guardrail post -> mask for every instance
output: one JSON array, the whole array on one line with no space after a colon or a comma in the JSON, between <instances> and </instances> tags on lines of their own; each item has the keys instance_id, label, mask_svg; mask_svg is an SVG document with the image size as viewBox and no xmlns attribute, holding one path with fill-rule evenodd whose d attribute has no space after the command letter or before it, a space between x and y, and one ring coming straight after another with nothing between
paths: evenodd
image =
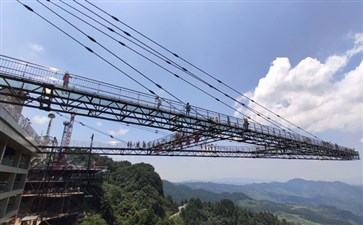
<instances>
[{"instance_id":1,"label":"guardrail post","mask_svg":"<svg viewBox=\"0 0 363 225\"><path fill-rule=\"evenodd\" d=\"M24 68L23 75L24 78L25 76L25 75L28 64L26 64Z\"/></svg>"}]
</instances>

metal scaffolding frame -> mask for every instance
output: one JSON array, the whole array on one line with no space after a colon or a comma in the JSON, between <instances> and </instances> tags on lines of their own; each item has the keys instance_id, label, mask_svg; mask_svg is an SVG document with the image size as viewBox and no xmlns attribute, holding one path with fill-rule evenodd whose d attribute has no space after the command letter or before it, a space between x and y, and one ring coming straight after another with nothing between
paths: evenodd
<instances>
[{"instance_id":1,"label":"metal scaffolding frame","mask_svg":"<svg viewBox=\"0 0 363 225\"><path fill-rule=\"evenodd\" d=\"M63 86L62 79L64 72L0 55L0 88L6 92L0 91L0 102L5 103L16 104L43 110L67 113L74 112L78 115L156 128L183 133L181 137L177 139L171 135L159 141L158 147L162 149L166 148L171 155L186 156L204 156L205 151L187 150L194 153L187 154L185 150L178 150L177 146L171 147L174 142L187 142L187 138L191 139L197 135L207 142L212 142L222 140L228 140L257 146L252 154L265 158L293 158L288 156L293 155L297 158L347 160L359 160L359 155L356 150L321 140L300 135L292 132L263 125L250 121L247 126L238 118L194 106L192 111L188 114L184 113L185 105L179 102L163 98L163 104L160 108L154 104L155 96L90 79L74 75L67 87ZM244 154L221 151L217 157L239 157ZM142 151L130 150L123 150L124 154L143 155ZM189 147L193 147L193 143L189 142ZM260 152L260 148L265 149ZM194 143L194 147L198 144Z\"/></svg>"}]
</instances>

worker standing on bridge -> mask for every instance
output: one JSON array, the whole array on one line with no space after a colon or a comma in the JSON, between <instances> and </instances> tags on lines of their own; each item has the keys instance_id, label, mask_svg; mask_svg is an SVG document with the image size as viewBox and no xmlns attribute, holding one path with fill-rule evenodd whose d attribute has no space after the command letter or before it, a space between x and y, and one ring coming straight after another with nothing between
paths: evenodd
<instances>
[{"instance_id":1,"label":"worker standing on bridge","mask_svg":"<svg viewBox=\"0 0 363 225\"><path fill-rule=\"evenodd\" d=\"M191 107L189 103L190 102L188 102L185 107L186 113L186 115L189 115L190 113Z\"/></svg>"},{"instance_id":2,"label":"worker standing on bridge","mask_svg":"<svg viewBox=\"0 0 363 225\"><path fill-rule=\"evenodd\" d=\"M160 97L158 95L155 99L157 109L159 109L161 105L162 102Z\"/></svg>"},{"instance_id":3,"label":"worker standing on bridge","mask_svg":"<svg viewBox=\"0 0 363 225\"><path fill-rule=\"evenodd\" d=\"M63 77L63 88L68 88L69 80L71 77L69 73L67 72L66 72Z\"/></svg>"},{"instance_id":4,"label":"worker standing on bridge","mask_svg":"<svg viewBox=\"0 0 363 225\"><path fill-rule=\"evenodd\" d=\"M54 137L52 144L54 146L58 146L58 142L56 137Z\"/></svg>"},{"instance_id":5,"label":"worker standing on bridge","mask_svg":"<svg viewBox=\"0 0 363 225\"><path fill-rule=\"evenodd\" d=\"M243 127L246 131L247 130L249 126L249 122L248 122L247 118L243 118Z\"/></svg>"}]
</instances>

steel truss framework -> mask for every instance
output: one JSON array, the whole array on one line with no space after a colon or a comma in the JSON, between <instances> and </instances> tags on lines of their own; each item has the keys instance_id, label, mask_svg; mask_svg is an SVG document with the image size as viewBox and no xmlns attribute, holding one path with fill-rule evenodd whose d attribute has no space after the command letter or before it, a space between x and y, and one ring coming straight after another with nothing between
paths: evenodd
<instances>
[{"instance_id":1,"label":"steel truss framework","mask_svg":"<svg viewBox=\"0 0 363 225\"><path fill-rule=\"evenodd\" d=\"M183 151L179 155L176 145L172 148L176 141L185 143L187 147L195 147L198 143L191 141L196 136L203 137L203 141L210 142L221 140L227 140L261 146L268 151L263 154L267 158L284 158L288 155L313 157L310 159L359 160L359 155L357 151L334 144L296 134L282 129L278 129L256 123L242 124L241 120L237 118L193 106L189 115L184 112L185 105L168 99L163 99L162 107L156 106L154 102L155 96L108 84L78 76L73 75L69 86L62 83L63 74L48 68L3 56L0 56L0 102L36 108L43 110L70 113L74 112L78 115L162 129L184 134L176 140L175 136L170 136L158 141L158 146L162 149L173 150L173 155L194 156L204 156L205 152L190 151L190 154ZM144 151L124 150L126 154L143 155ZM238 157L236 153L220 152L221 156Z\"/></svg>"},{"instance_id":2,"label":"steel truss framework","mask_svg":"<svg viewBox=\"0 0 363 225\"><path fill-rule=\"evenodd\" d=\"M88 147L69 146L67 147L57 146L53 147L45 146L38 146L41 150L40 154L55 154L48 150L53 149L58 152L66 152L66 154L76 154L105 155L114 155L137 156L167 156L171 157L175 156L180 157L199 157L222 158L246 158L293 159L318 160L336 160L349 159L351 154L349 151L344 153L335 151L323 151L319 152L311 151L295 151L277 150L272 148L256 147L239 147L208 145L207 146L203 145L202 147L197 147L185 149L157 149L159 148L151 149L130 148L108 147L101 147L93 146L92 148Z\"/></svg>"}]
</instances>

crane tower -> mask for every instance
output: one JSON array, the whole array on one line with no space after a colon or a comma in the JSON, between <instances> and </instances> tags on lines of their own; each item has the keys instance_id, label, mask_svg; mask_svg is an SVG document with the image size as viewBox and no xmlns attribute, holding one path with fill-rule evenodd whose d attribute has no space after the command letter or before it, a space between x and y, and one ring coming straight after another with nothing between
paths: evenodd
<instances>
[{"instance_id":1,"label":"crane tower","mask_svg":"<svg viewBox=\"0 0 363 225\"><path fill-rule=\"evenodd\" d=\"M65 146L63 147L69 146L73 129L75 114L71 114L70 122L66 121L63 122L64 126L64 130L62 135L61 146ZM67 157L65 153L64 155L65 149L60 150L62 151L59 156L59 160L62 164L66 164L67 162Z\"/></svg>"},{"instance_id":2,"label":"crane tower","mask_svg":"<svg viewBox=\"0 0 363 225\"><path fill-rule=\"evenodd\" d=\"M71 139L71 137L73 129L75 114L71 114L71 117L69 123L68 121L64 121L63 123L64 125L64 129L61 142L61 146L69 146Z\"/></svg>"}]
</instances>

